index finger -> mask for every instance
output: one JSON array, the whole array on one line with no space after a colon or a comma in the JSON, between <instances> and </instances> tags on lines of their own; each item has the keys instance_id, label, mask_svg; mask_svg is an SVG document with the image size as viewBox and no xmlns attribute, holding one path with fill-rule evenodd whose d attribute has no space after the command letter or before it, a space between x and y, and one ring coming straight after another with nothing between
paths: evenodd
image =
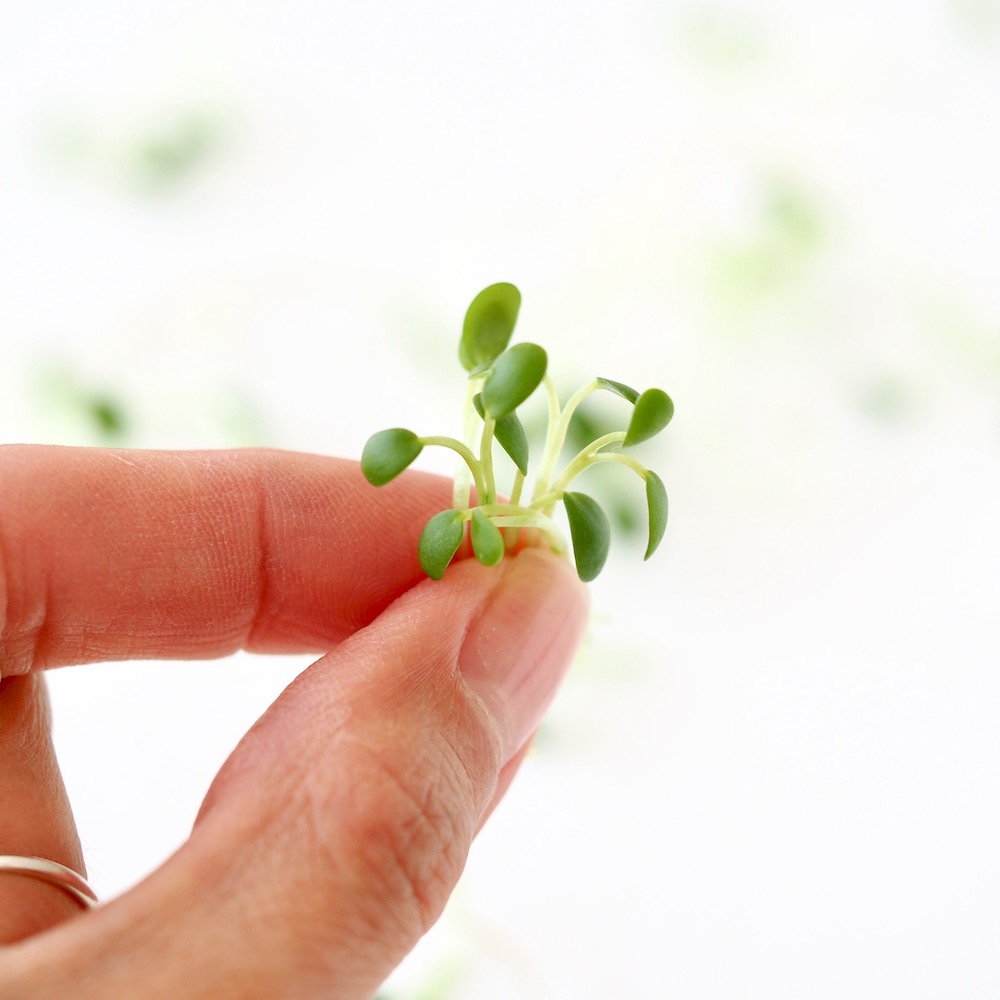
<instances>
[{"instance_id":1,"label":"index finger","mask_svg":"<svg viewBox=\"0 0 1000 1000\"><path fill-rule=\"evenodd\" d=\"M240 648L273 652L322 652L370 621L423 576L416 554L418 536L428 517L450 504L449 483L440 477L413 473L377 490L364 480L356 462L295 453L263 450L168 452L14 445L0 447L0 675L72 663L135 658L200 658L222 656Z\"/></svg>"}]
</instances>

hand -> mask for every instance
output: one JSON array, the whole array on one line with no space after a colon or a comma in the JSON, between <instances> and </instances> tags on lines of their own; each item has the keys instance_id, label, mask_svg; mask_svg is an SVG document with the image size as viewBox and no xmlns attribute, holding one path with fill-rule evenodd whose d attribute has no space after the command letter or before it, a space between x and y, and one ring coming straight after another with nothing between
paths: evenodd
<instances>
[{"instance_id":1,"label":"hand","mask_svg":"<svg viewBox=\"0 0 1000 1000\"><path fill-rule=\"evenodd\" d=\"M437 917L460 875L473 835L506 789L572 655L586 617L586 594L569 565L540 549L527 549L490 570L469 559L454 564L440 583L424 579L414 554L421 525L451 501L448 483L415 473L378 491L368 486L352 462L279 452L166 453L9 446L0 455L0 853L43 856L84 872L81 851L51 746L42 672L47 667L115 659L216 657L241 648L259 652L328 651L285 691L239 744L208 792L189 839L169 861L134 889L86 914L45 883L0 873L0 940L20 942L0 950L0 994L5 1000L233 998L368 998Z\"/></svg>"}]
</instances>

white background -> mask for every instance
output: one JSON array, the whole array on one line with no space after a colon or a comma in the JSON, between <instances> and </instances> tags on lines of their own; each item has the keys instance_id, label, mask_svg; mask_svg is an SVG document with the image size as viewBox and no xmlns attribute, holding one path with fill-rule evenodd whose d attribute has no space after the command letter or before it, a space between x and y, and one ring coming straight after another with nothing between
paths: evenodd
<instances>
[{"instance_id":1,"label":"white background","mask_svg":"<svg viewBox=\"0 0 1000 1000\"><path fill-rule=\"evenodd\" d=\"M1000 994L1000 640L1000 281L1000 5L994 0L887 2L400 3L50 2L8 8L0 32L0 433L3 440L102 443L87 401L113 397L128 421L118 444L154 447L265 445L356 455L372 430L402 422L428 433L455 433L462 389L453 346L468 299L492 280L514 280L525 295L518 335L543 343L567 388L596 374L668 390L678 406L674 424L644 453L671 491L671 521L661 554L642 565L638 544L621 543L593 591L594 622L578 663L518 784L482 836L447 916L386 991L397 1000L671 998L995 997ZM117 664L53 675L58 743L96 887L110 896L142 877L183 840L209 779L234 743L305 660L238 658L204 664ZM150 151L164 146L178 158L161 170Z\"/></svg>"}]
</instances>

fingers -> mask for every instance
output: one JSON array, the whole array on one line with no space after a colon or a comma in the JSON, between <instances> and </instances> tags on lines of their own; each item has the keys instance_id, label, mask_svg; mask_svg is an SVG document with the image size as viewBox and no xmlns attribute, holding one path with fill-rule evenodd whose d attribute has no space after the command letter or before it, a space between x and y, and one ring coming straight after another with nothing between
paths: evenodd
<instances>
[{"instance_id":1,"label":"fingers","mask_svg":"<svg viewBox=\"0 0 1000 1000\"><path fill-rule=\"evenodd\" d=\"M363 480L356 463L300 454L256 450L182 453L0 446L0 675L25 672L31 668L111 659L212 657L243 647L263 651L324 651L370 620L423 576L416 559L417 538L428 517L450 504L449 485L442 479L413 472L378 490Z\"/></svg>"},{"instance_id":2,"label":"fingers","mask_svg":"<svg viewBox=\"0 0 1000 1000\"><path fill-rule=\"evenodd\" d=\"M50 739L48 705L42 675L13 677L0 681L0 854L35 856L57 861L83 873L83 863L79 842ZM0 944L18 941L80 913L80 907L62 892L38 880L0 871Z\"/></svg>"},{"instance_id":3,"label":"fingers","mask_svg":"<svg viewBox=\"0 0 1000 1000\"><path fill-rule=\"evenodd\" d=\"M27 943L0 965L0 985L22 1000L61 994L115 1000L140 994L147 1000L171 997L366 999L438 916L463 867L471 839L516 763L568 664L586 618L586 594L566 562L531 549L490 570L469 561L451 567L441 583L421 582L377 619L299 677L246 737L214 783L189 843L155 875L136 889L82 920Z\"/></svg>"}]
</instances>

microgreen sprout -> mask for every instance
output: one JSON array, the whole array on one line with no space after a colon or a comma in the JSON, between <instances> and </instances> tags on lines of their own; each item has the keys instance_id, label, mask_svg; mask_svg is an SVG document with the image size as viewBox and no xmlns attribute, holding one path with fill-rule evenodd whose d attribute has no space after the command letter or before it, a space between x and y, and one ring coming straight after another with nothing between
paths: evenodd
<instances>
[{"instance_id":1,"label":"microgreen sprout","mask_svg":"<svg viewBox=\"0 0 1000 1000\"><path fill-rule=\"evenodd\" d=\"M648 559L660 544L667 523L667 495L662 479L626 451L659 433L670 422L674 407L669 395L657 387L640 392L620 382L596 377L562 403L547 369L546 351L529 342L509 346L522 300L514 284L500 283L487 287L474 298L466 314L459 346L459 359L468 374L464 438L419 435L402 427L380 431L367 440L361 459L361 471L372 485L384 486L412 464L426 446L441 446L455 451L461 459L454 483L452 507L433 516L424 528L417 547L420 564L429 577L440 580L468 533L475 556L484 565L496 565L515 544L522 528L539 530L556 552L568 555L568 548L554 514L559 502L564 506L578 576L586 582L595 578L604 566L609 551L610 525L604 510L592 496L570 488L585 470L600 463L617 463L632 471L644 482L648 517L648 539L644 559ZM632 406L626 428L598 436L560 468L559 463L573 414L588 396L600 390L618 396ZM548 424L542 453L528 498L524 498L529 466L529 440L516 410L541 386L547 397ZM508 455L514 465L513 482L506 499L497 492L494 468L495 445Z\"/></svg>"}]
</instances>

